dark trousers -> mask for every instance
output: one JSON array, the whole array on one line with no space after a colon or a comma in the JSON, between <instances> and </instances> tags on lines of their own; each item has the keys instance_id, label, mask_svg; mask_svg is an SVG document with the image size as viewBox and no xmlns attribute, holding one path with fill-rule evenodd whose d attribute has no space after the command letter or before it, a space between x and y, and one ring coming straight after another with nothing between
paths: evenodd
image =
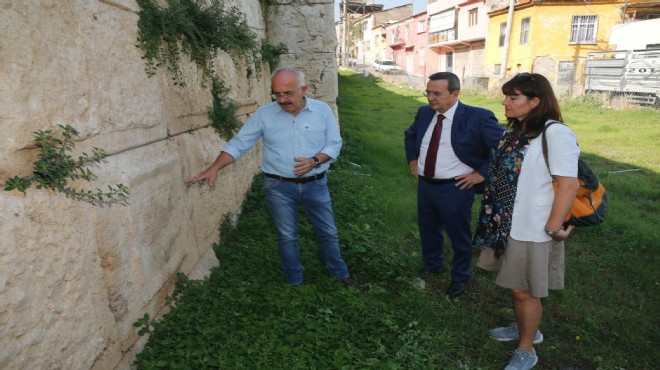
<instances>
[{"instance_id":1,"label":"dark trousers","mask_svg":"<svg viewBox=\"0 0 660 370\"><path fill-rule=\"evenodd\" d=\"M418 185L418 221L422 247L422 253L424 264L424 268L429 270L442 268L445 262L443 229L445 230L450 238L454 253L452 264L451 277L452 281L462 282L468 280L471 274L472 238L470 227L472 205L474 201L474 189L460 190L455 183L443 184L432 184L420 178Z\"/></svg>"}]
</instances>

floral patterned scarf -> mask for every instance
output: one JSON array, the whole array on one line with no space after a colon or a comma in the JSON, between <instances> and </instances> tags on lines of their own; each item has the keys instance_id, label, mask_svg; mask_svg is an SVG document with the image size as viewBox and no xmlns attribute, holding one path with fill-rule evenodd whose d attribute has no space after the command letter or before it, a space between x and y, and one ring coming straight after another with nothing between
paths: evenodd
<instances>
[{"instance_id":1,"label":"floral patterned scarf","mask_svg":"<svg viewBox=\"0 0 660 370\"><path fill-rule=\"evenodd\" d=\"M529 140L523 136L514 136L512 131L508 129L503 136L497 150L493 152L489 165L489 169L479 217L477 223L473 244L481 248L490 247L494 249L495 257L499 258L504 252L510 232L513 209L517 188L517 184L523 160L529 144Z\"/></svg>"}]
</instances>

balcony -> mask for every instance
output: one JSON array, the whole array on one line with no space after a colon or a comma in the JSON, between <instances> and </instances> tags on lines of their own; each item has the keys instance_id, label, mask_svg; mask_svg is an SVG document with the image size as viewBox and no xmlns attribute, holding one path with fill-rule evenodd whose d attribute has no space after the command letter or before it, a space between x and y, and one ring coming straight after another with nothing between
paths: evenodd
<instances>
[{"instance_id":1,"label":"balcony","mask_svg":"<svg viewBox=\"0 0 660 370\"><path fill-rule=\"evenodd\" d=\"M405 45L407 41L401 38L397 38L389 42L388 46L392 48L399 48Z\"/></svg>"},{"instance_id":2,"label":"balcony","mask_svg":"<svg viewBox=\"0 0 660 370\"><path fill-rule=\"evenodd\" d=\"M445 30L440 32L434 33L429 35L428 42L429 46L436 46L436 45L456 40L455 35L454 29Z\"/></svg>"}]
</instances>

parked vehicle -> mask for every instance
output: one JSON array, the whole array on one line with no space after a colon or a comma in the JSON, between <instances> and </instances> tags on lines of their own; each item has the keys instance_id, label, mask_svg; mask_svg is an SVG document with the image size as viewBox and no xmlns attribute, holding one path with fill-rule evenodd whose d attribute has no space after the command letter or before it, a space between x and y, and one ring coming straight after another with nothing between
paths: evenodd
<instances>
[{"instance_id":1,"label":"parked vehicle","mask_svg":"<svg viewBox=\"0 0 660 370\"><path fill-rule=\"evenodd\" d=\"M383 59L376 59L373 65L374 69L379 72L384 73L397 73L402 72L402 70L393 60Z\"/></svg>"},{"instance_id":2,"label":"parked vehicle","mask_svg":"<svg viewBox=\"0 0 660 370\"><path fill-rule=\"evenodd\" d=\"M624 96L631 102L639 104L660 106L660 48L650 50L620 50L601 52L590 52L586 64L585 93L596 92L607 93L613 96L620 95Z\"/></svg>"}]
</instances>

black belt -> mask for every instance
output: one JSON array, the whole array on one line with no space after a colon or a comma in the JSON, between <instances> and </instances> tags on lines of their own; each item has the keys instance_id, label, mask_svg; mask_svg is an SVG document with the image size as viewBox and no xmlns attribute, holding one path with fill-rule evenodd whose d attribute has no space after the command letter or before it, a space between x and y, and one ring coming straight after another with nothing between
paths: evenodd
<instances>
[{"instance_id":1,"label":"black belt","mask_svg":"<svg viewBox=\"0 0 660 370\"><path fill-rule=\"evenodd\" d=\"M419 176L419 178L429 183L434 184L440 185L447 184L455 183L456 182L460 180L456 178L443 179L439 179L427 178L423 176Z\"/></svg>"},{"instance_id":2,"label":"black belt","mask_svg":"<svg viewBox=\"0 0 660 370\"><path fill-rule=\"evenodd\" d=\"M307 183L318 180L323 179L325 175L325 171L321 173L314 176L294 178L289 178L267 173L263 173L265 177L275 179L280 181L296 183L301 184Z\"/></svg>"}]
</instances>

